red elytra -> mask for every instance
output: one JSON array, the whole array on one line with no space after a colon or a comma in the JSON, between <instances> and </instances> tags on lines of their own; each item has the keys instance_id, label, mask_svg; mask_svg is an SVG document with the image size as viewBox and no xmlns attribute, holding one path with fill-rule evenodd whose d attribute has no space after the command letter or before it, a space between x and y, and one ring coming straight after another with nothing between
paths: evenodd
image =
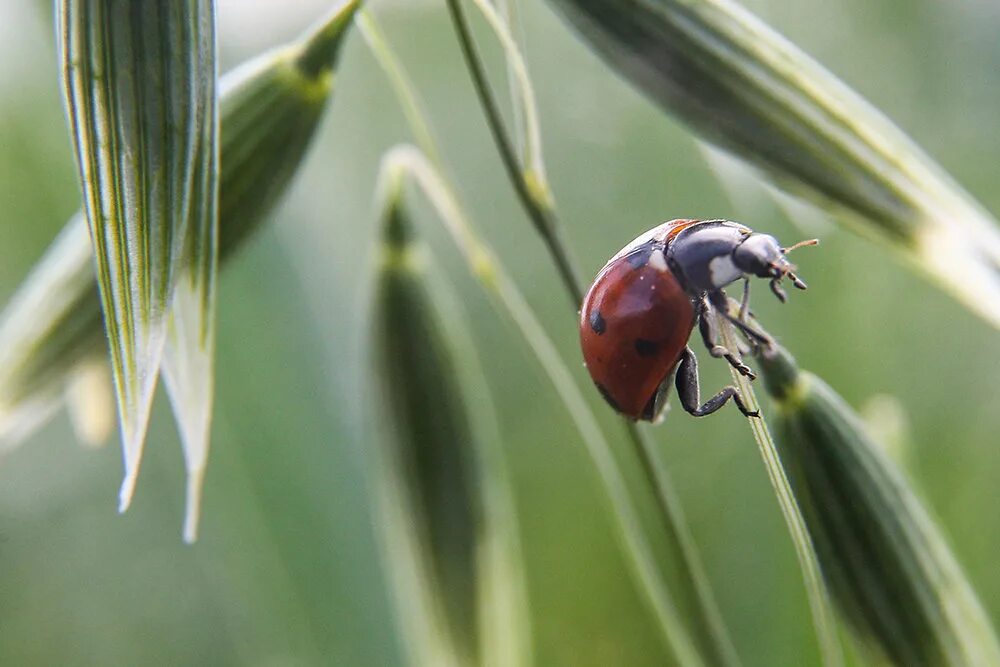
<instances>
[{"instance_id":1,"label":"red elytra","mask_svg":"<svg viewBox=\"0 0 1000 667\"><path fill-rule=\"evenodd\" d=\"M686 344L696 324L710 355L727 360L734 370L751 380L756 376L738 355L741 350L731 350L720 343L710 316L736 329L754 350L773 346L771 337L748 320L750 277L768 279L772 293L783 302L788 298L780 283L787 278L798 290L807 288L785 256L794 248L817 243L814 239L785 248L771 235L758 233L739 223L723 219L705 220L680 219L667 222L643 234L620 251L604 266L586 296L581 310L580 337L585 363L598 389L613 408L632 419L657 421L662 413L670 380L675 380L679 401L684 410L697 418L712 414L730 401L747 417L759 417L758 412L749 408L734 385L728 385L702 403L695 354ZM744 296L735 315L724 287L744 279Z\"/></svg>"},{"instance_id":2,"label":"red elytra","mask_svg":"<svg viewBox=\"0 0 1000 667\"><path fill-rule=\"evenodd\" d=\"M581 310L580 339L586 366L598 389L614 409L633 419L650 419L656 412L654 404L660 386L669 378L677 365L695 324L695 311L691 299L666 263L665 249L679 232L701 221L682 219L668 222L637 239L609 261L596 278L585 299Z\"/></svg>"}]
</instances>

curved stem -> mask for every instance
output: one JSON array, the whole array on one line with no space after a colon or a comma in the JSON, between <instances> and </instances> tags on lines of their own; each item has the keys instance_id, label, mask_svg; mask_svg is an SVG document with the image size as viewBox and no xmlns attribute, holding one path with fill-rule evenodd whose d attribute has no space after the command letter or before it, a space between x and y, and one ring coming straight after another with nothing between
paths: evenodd
<instances>
[{"instance_id":1,"label":"curved stem","mask_svg":"<svg viewBox=\"0 0 1000 667\"><path fill-rule=\"evenodd\" d=\"M511 140L504 126L495 97L487 80L484 68L473 40L460 0L446 0L464 58L506 172L522 205L546 246L555 263L563 284L573 300L574 307L579 307L584 295L584 288L562 235L552 206L547 184L540 180L540 174L531 174L522 169Z\"/></svg>"},{"instance_id":2,"label":"curved stem","mask_svg":"<svg viewBox=\"0 0 1000 667\"><path fill-rule=\"evenodd\" d=\"M437 148L437 144L417 95L400 63L391 49L384 35L376 22L366 9L360 9L355 15L355 24L389 81L400 104L407 123L418 146L434 164L441 164L442 160Z\"/></svg>"},{"instance_id":3,"label":"curved stem","mask_svg":"<svg viewBox=\"0 0 1000 667\"><path fill-rule=\"evenodd\" d=\"M657 507L683 581L691 622L697 627L699 652L688 639L663 580L657 572L648 541L643 538L623 480L600 428L565 368L556 362L558 354L512 282L467 225L453 198L441 195L442 188L427 187L438 180L427 177L429 168L411 152L403 151L393 162L407 164L409 170L421 174L425 192L439 194L431 197L463 253L473 272L501 301L529 342L573 417L601 475L618 519L628 554L670 645L682 665L701 664L701 650L712 660L708 664L740 665L712 597L710 585L701 565L669 476L653 442L634 424L629 423L627 432L648 482L656 497ZM390 81L404 108L404 112L419 145L437 169L441 168L439 154L417 96L402 67L374 20L364 9L356 18L362 34ZM563 273L565 283L577 306L584 292L570 273ZM524 185L512 149L506 154L513 159L515 182ZM553 213L550 203L529 209ZM546 237L557 247L562 247L559 237ZM564 266L569 266L568 257L564 252ZM548 224L556 224L553 216Z\"/></svg>"},{"instance_id":4,"label":"curved stem","mask_svg":"<svg viewBox=\"0 0 1000 667\"><path fill-rule=\"evenodd\" d=\"M504 124L461 4L461 0L446 0L464 58L506 172L526 212L543 239L576 308L582 303L584 290L572 263L558 223L548 185L544 180L533 181L532 176L544 179L540 165L540 142L535 138L532 143L537 167L534 172L521 166ZM647 433L631 422L626 422L627 433L641 465L644 476L654 492L658 511L685 584L693 613L691 620L702 640L701 644L712 664L737 665L739 660L713 596L671 480L659 452ZM520 57L506 32L496 22L496 16L488 13L481 0L474 0L502 42L507 53ZM524 80L527 76L522 63L518 59L519 71ZM529 112L533 107L533 100L528 98ZM530 94L530 85L524 84L523 88Z\"/></svg>"},{"instance_id":5,"label":"curved stem","mask_svg":"<svg viewBox=\"0 0 1000 667\"><path fill-rule=\"evenodd\" d=\"M641 517L632 499L626 479L614 456L613 449L553 342L548 336L522 294L487 244L479 239L450 186L442 179L435 166L413 147L403 146L392 149L383 160L380 177L382 183L398 182L402 176L409 176L425 195L475 278L487 293L493 306L502 314L509 316L528 344L569 414L598 472L616 519L614 524L625 547L625 553L638 581L639 591L645 595L658 621L667 645L679 664L688 667L705 667L716 664L705 661L699 646L694 642L655 557L653 547L643 529Z\"/></svg>"}]
</instances>

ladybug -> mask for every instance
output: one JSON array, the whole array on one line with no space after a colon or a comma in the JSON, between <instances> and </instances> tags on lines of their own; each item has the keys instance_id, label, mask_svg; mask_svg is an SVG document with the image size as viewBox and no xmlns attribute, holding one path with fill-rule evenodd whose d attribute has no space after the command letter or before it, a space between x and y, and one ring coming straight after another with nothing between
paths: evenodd
<instances>
[{"instance_id":1,"label":"ladybug","mask_svg":"<svg viewBox=\"0 0 1000 667\"><path fill-rule=\"evenodd\" d=\"M648 231L623 248L601 269L582 303L580 337L585 364L600 393L616 411L634 420L658 421L664 410L670 382L674 379L682 407L694 417L714 413L731 399L741 412L751 418L759 415L749 410L734 386L728 386L701 404L696 357L687 342L696 324L711 356L725 359L742 374L754 380L753 371L717 341L708 314L713 310L733 325L754 345L771 346L771 337L747 322L750 276L768 278L772 292L783 302L787 299L780 283L786 277L797 289L807 289L784 255L794 248L817 243L812 239L784 249L772 235L756 233L744 225L726 220L676 219ZM723 288L743 278L743 298L738 315L733 315Z\"/></svg>"}]
</instances>

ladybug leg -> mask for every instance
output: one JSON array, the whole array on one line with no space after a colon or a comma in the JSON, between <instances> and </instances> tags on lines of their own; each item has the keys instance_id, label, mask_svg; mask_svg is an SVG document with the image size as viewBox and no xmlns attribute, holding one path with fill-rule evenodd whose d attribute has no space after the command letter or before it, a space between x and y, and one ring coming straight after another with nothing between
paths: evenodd
<instances>
[{"instance_id":1,"label":"ladybug leg","mask_svg":"<svg viewBox=\"0 0 1000 667\"><path fill-rule=\"evenodd\" d=\"M703 404L700 401L700 390L696 357L689 347L684 348L676 373L676 385L680 402L685 411L694 416L701 417L714 413L732 399L742 414L748 417L759 417L759 412L749 410L734 386L727 386Z\"/></svg>"},{"instance_id":2,"label":"ladybug leg","mask_svg":"<svg viewBox=\"0 0 1000 667\"><path fill-rule=\"evenodd\" d=\"M698 322L699 332L710 355L715 358L723 358L737 371L751 380L756 378L751 368L745 364L725 347L715 342L710 321L706 316L709 306L702 298L696 311Z\"/></svg>"},{"instance_id":3,"label":"ladybug leg","mask_svg":"<svg viewBox=\"0 0 1000 667\"><path fill-rule=\"evenodd\" d=\"M780 284L781 276L771 279L770 284L770 288L772 292L778 298L781 303L787 303L787 294L781 286Z\"/></svg>"},{"instance_id":4,"label":"ladybug leg","mask_svg":"<svg viewBox=\"0 0 1000 667\"><path fill-rule=\"evenodd\" d=\"M723 290L720 289L708 294L708 298L711 304L718 312L723 317L733 325L751 340L768 348L773 347L774 343L770 336L735 317L729 311L729 302L728 298Z\"/></svg>"},{"instance_id":5,"label":"ladybug leg","mask_svg":"<svg viewBox=\"0 0 1000 667\"><path fill-rule=\"evenodd\" d=\"M743 281L743 293L740 305L739 314L738 316L741 321L746 322L748 314L750 314L749 307L750 288L751 286L749 277L744 277Z\"/></svg>"}]
</instances>

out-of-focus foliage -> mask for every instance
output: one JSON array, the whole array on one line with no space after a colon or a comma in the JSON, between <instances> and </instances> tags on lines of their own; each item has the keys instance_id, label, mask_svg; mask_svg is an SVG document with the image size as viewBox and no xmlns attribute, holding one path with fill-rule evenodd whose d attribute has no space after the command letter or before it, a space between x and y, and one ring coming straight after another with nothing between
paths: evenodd
<instances>
[{"instance_id":1,"label":"out-of-focus foliage","mask_svg":"<svg viewBox=\"0 0 1000 667\"><path fill-rule=\"evenodd\" d=\"M824 574L846 620L864 640L873 660L887 658L900 667L919 665L988 666L1000 663L1000 643L970 583L966 580L947 543L900 470L868 433L857 415L832 388L815 375L800 369L787 351L777 347L759 357L765 388L776 404L776 431L783 464L787 470L817 549Z\"/></svg>"},{"instance_id":2,"label":"out-of-focus foliage","mask_svg":"<svg viewBox=\"0 0 1000 667\"><path fill-rule=\"evenodd\" d=\"M686 121L696 132L760 169L760 175L835 212L865 236L879 239L979 315L1000 328L1000 224L892 123L846 85L734 0L650 0L646 2L618 2L614 0L551 0L609 64L667 110Z\"/></svg>"},{"instance_id":3,"label":"out-of-focus foliage","mask_svg":"<svg viewBox=\"0 0 1000 667\"><path fill-rule=\"evenodd\" d=\"M200 541L190 549L177 539L183 466L163 401L156 403L140 485L129 516L111 512L120 474L119 452L78 448L62 416L0 463L0 664L401 664L371 530L360 448L361 318L376 222L371 203L379 156L404 135L397 103L359 39L345 44L335 103L306 165L272 222L221 275L215 424ZM995 564L1000 518L990 509L1000 471L999 430L996 332L859 241L823 226L821 247L796 259L811 289L783 307L756 294L754 311L796 356L856 406L877 392L895 395L911 417L910 473L922 490L992 618L1000 618L1000 575ZM469 314L504 430L521 519L539 665L664 665L666 652L613 538L605 501L576 433L510 327L498 326L477 286L460 279L455 287ZM540 107L547 168L573 248L590 274L635 234L666 218L688 215L732 217L787 239L802 234L768 202L732 208L687 133L615 77L540 2L520 3L527 54ZM999 109L1000 17L991 3L768 1L750 7L881 107L993 211L999 210L995 110ZM729 410L699 421L674 411L657 432L744 665L801 664L815 654L806 604L788 537L743 418ZM32 0L5 0L0 9L0 297L6 300L79 204L59 94L50 19ZM392 1L371 4L419 85L464 199L574 367L580 361L557 278L538 241L529 235L486 133L446 16L437 3ZM222 70L295 36L330 7L328 2L250 3L220 2ZM448 276L466 275L443 238L428 238ZM729 381L724 367L702 360L706 389ZM611 433L618 424L594 394L593 405ZM502 74L502 55L483 38L484 52Z\"/></svg>"},{"instance_id":4,"label":"out-of-focus foliage","mask_svg":"<svg viewBox=\"0 0 1000 667\"><path fill-rule=\"evenodd\" d=\"M193 541L201 483L206 462L212 398L212 323L208 319L215 293L206 274L215 265L217 252L227 259L265 221L300 166L332 90L332 75L338 53L358 3L353 0L338 7L293 43L250 60L223 77L220 83L222 169L217 177L221 184L219 231L203 224L179 242L178 270L184 270L165 330L156 334L169 336L164 364L166 385L175 411L188 467L188 515L185 522L185 538ZM103 330L95 265L83 215L73 217L0 315L0 444L14 447L58 407L60 394L72 382L78 367L87 364L100 353ZM132 430L126 439L126 480L121 501L131 501L147 415L143 412L141 428L134 415L123 421ZM140 375L152 385L136 388L130 375L119 381L129 393L131 410L141 391L155 390L155 378L144 377L154 369L146 368ZM111 324L109 338L126 340L124 329L138 327L140 318ZM66 395L81 404L74 409L95 409L93 397ZM147 241L133 239L121 248L141 245ZM152 223L140 220L136 225L139 230ZM214 192L206 206L215 209ZM99 273L119 270L105 266Z\"/></svg>"},{"instance_id":5,"label":"out-of-focus foliage","mask_svg":"<svg viewBox=\"0 0 1000 667\"><path fill-rule=\"evenodd\" d=\"M408 214L404 194L407 172L389 165L379 186L383 228L376 265L371 324L371 393L376 436L371 453L378 524L388 578L392 580L401 637L414 664L509 667L529 664L527 633L530 623L518 536L498 426L474 345L469 339L460 310L432 265L432 255L419 239Z\"/></svg>"}]
</instances>

